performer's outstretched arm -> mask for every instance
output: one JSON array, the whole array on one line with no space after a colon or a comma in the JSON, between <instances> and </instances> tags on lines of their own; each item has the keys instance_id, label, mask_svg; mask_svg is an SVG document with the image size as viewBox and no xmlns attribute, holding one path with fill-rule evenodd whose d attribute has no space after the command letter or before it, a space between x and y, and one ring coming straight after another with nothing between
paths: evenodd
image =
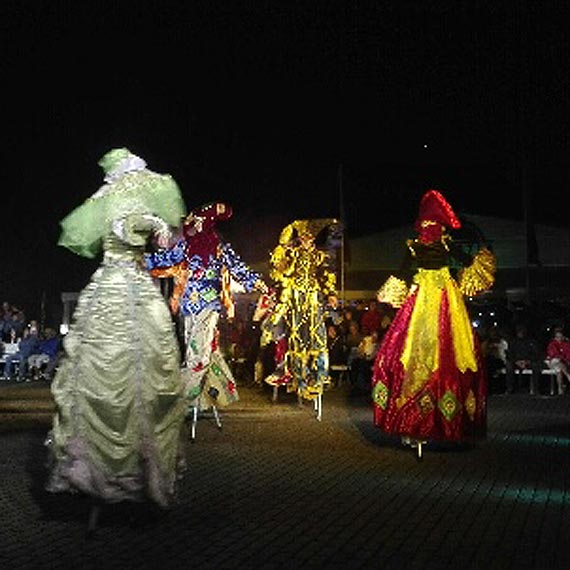
<instances>
[{"instance_id":1,"label":"performer's outstretched arm","mask_svg":"<svg viewBox=\"0 0 570 570\"><path fill-rule=\"evenodd\" d=\"M179 240L175 245L170 248L151 253L145 254L145 260L148 271L158 268L172 267L173 266L181 263L185 258L185 243L183 240Z\"/></svg>"}]
</instances>

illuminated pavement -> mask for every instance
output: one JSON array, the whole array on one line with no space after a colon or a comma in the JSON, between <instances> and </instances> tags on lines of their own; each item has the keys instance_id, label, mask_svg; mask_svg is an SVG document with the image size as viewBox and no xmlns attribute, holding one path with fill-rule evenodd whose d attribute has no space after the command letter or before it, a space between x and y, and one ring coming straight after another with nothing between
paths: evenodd
<instances>
[{"instance_id":1,"label":"illuminated pavement","mask_svg":"<svg viewBox=\"0 0 570 570\"><path fill-rule=\"evenodd\" d=\"M422 461L372 427L370 404L362 399L351 399L343 388L326 392L322 423L313 419L309 405L300 410L287 394L272 406L268 390L242 387L240 402L222 413L223 431L218 431L210 417L199 419L196 443L188 445L190 469L181 487L179 504L159 521L133 519L133 506L110 506L103 510L96 534L88 539L85 534L89 503L77 497L47 495L42 489L45 477L43 440L49 421L47 390L36 389L38 415L27 422L5 412L0 433L0 568L157 568L407 568L541 568L570 568L570 396L533 398L523 394L489 398L489 437L475 447L427 446ZM6 386L0 386L0 400Z\"/></svg>"}]
</instances>

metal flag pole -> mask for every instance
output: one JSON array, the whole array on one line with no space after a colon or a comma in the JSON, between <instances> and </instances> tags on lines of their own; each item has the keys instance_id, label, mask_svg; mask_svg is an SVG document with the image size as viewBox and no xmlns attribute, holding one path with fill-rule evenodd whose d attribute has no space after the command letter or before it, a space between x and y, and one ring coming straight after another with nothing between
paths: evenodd
<instances>
[{"instance_id":1,"label":"metal flag pole","mask_svg":"<svg viewBox=\"0 0 570 570\"><path fill-rule=\"evenodd\" d=\"M45 327L46 315L46 293L45 291L46 290L42 291L41 299L40 312L40 330L43 333Z\"/></svg>"},{"instance_id":2,"label":"metal flag pole","mask_svg":"<svg viewBox=\"0 0 570 570\"><path fill-rule=\"evenodd\" d=\"M344 206L343 189L343 166L340 162L338 169L338 181L339 203L339 215L341 223L341 247L340 274L341 296L340 296L343 306L345 303L345 231L346 227Z\"/></svg>"}]
</instances>

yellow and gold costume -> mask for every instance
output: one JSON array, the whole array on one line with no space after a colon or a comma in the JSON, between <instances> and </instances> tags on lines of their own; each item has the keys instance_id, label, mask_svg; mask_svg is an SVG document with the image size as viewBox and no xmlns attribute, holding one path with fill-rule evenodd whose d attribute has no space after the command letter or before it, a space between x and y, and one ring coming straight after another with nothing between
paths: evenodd
<instances>
[{"instance_id":1,"label":"yellow and gold costume","mask_svg":"<svg viewBox=\"0 0 570 570\"><path fill-rule=\"evenodd\" d=\"M322 394L323 384L328 377L328 355L324 317L324 299L327 294L335 292L336 276L328 267L328 254L315 246L315 239L321 231L338 223L333 219L318 219L316 220L298 220L287 226L281 233L279 245L272 251L270 261L271 268L270 277L279 285L280 295L272 317L275 324L282 320L285 326L287 347L279 353L284 357L283 366L276 366L283 373L278 377L274 374L265 380L276 385L286 384L289 391L297 392L302 398L313 399Z\"/></svg>"}]
</instances>

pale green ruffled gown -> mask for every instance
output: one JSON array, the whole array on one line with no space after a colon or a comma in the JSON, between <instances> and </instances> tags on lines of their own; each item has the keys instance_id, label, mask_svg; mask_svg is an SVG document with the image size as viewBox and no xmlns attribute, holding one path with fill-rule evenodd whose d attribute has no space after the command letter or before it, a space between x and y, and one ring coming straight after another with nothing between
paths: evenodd
<instances>
[{"instance_id":1,"label":"pale green ruffled gown","mask_svg":"<svg viewBox=\"0 0 570 570\"><path fill-rule=\"evenodd\" d=\"M173 324L165 301L143 266L144 245L157 220L145 199L138 196L125 210L118 209L121 237L111 230L102 238L103 260L85 289L81 292L70 330L64 340L65 355L51 386L57 407L52 430L48 439L52 462L47 488L51 491L80 491L108 502L151 500L164 507L170 504L175 495L176 482L183 464L183 435L185 413L184 388L180 375L180 355ZM176 207L170 221L178 220L183 206L175 200Z\"/></svg>"}]
</instances>

